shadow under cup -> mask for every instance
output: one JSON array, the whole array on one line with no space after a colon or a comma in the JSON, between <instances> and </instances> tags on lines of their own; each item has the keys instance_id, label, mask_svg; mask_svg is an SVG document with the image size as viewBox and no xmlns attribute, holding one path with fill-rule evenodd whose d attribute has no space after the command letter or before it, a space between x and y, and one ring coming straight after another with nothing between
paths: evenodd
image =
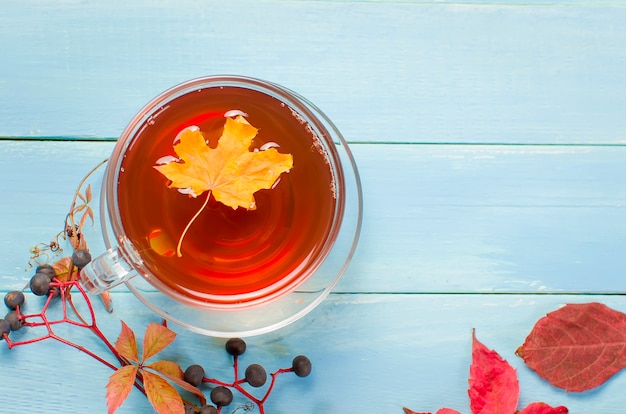
<instances>
[{"instance_id":1,"label":"shadow under cup","mask_svg":"<svg viewBox=\"0 0 626 414\"><path fill-rule=\"evenodd\" d=\"M302 317L323 300L341 277L354 253L360 232L362 199L357 169L350 151L338 130L322 112L302 97L277 85L256 79L233 76L215 76L188 81L165 92L146 105L130 123L118 141L108 165L103 184L101 218L108 252L93 260L82 272L83 285L92 292L103 291L123 281L142 302L163 317L194 331L213 336L247 336L271 331ZM218 147L226 119L241 117L258 130L248 151L261 152L269 148L294 158L290 172L282 173L272 187L254 192L255 209L233 208L216 201L209 192L192 196L186 190L170 187L171 181L153 167L163 161L184 163L174 149L180 132L188 128L199 129L208 147L213 151Z\"/></svg>"}]
</instances>

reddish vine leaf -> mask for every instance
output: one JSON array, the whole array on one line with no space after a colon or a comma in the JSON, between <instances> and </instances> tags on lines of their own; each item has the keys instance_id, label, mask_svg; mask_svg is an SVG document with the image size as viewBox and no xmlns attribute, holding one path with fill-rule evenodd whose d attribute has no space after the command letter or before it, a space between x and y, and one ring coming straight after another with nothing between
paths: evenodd
<instances>
[{"instance_id":1,"label":"reddish vine leaf","mask_svg":"<svg viewBox=\"0 0 626 414\"><path fill-rule=\"evenodd\" d=\"M449 408L441 408L434 414L461 414L460 412ZM429 412L419 412L413 411L405 407L403 409L405 413L406 414L433 414Z\"/></svg>"},{"instance_id":2,"label":"reddish vine leaf","mask_svg":"<svg viewBox=\"0 0 626 414\"><path fill-rule=\"evenodd\" d=\"M157 413L162 414L179 414L184 413L184 406L181 398L179 394L173 386L160 376L156 375L144 370L143 373L143 382L146 392L147 398Z\"/></svg>"},{"instance_id":3,"label":"reddish vine leaf","mask_svg":"<svg viewBox=\"0 0 626 414\"><path fill-rule=\"evenodd\" d=\"M556 407L552 407L547 404L540 402L536 402L530 404L522 410L517 412L519 414L564 414L568 413L568 409L563 406Z\"/></svg>"},{"instance_id":4,"label":"reddish vine leaf","mask_svg":"<svg viewBox=\"0 0 626 414\"><path fill-rule=\"evenodd\" d=\"M168 346L174 341L176 334L168 328L158 323L154 322L148 325L144 338L143 351L143 361L146 361Z\"/></svg>"},{"instance_id":5,"label":"reddish vine leaf","mask_svg":"<svg viewBox=\"0 0 626 414\"><path fill-rule=\"evenodd\" d=\"M472 363L470 369L469 389L470 405L473 414L514 413L517 407L519 396L519 384L515 370L496 352L488 348L477 340L473 331L472 338Z\"/></svg>"},{"instance_id":6,"label":"reddish vine leaf","mask_svg":"<svg viewBox=\"0 0 626 414\"><path fill-rule=\"evenodd\" d=\"M602 304L596 302L583 304L569 304L548 314L537 322L523 344L515 352L534 371L553 385L571 392L581 392L601 385L626 366L626 314L614 310Z\"/></svg>"},{"instance_id":7,"label":"reddish vine leaf","mask_svg":"<svg viewBox=\"0 0 626 414\"><path fill-rule=\"evenodd\" d=\"M122 330L114 346L118 353L123 357L137 365L131 364L123 366L110 376L107 386L107 404L110 414L116 411L126 399L136 382L141 382L150 403L158 414L180 414L184 412L183 401L175 387L170 384L168 380L199 396L201 401L205 401L204 396L200 390L185 383L183 370L174 362L162 360L147 364L145 362L172 343L177 335L166 326L156 323L148 324L144 337L143 353L140 360L134 332L122 320Z\"/></svg>"},{"instance_id":8,"label":"reddish vine leaf","mask_svg":"<svg viewBox=\"0 0 626 414\"><path fill-rule=\"evenodd\" d=\"M191 393L195 394L199 399L201 405L206 405L206 398L203 392L199 389L193 386L184 380L184 374L181 368L175 363L168 361L158 361L143 367L155 370L165 378L169 380L173 383L186 390ZM170 364L175 366L175 368L167 365L171 365Z\"/></svg>"},{"instance_id":9,"label":"reddish vine leaf","mask_svg":"<svg viewBox=\"0 0 626 414\"><path fill-rule=\"evenodd\" d=\"M171 361L164 360L160 360L147 365L145 365L144 368L149 368L154 370L160 373L165 374L171 377L182 379L184 378L184 373L178 364Z\"/></svg>"},{"instance_id":10,"label":"reddish vine leaf","mask_svg":"<svg viewBox=\"0 0 626 414\"><path fill-rule=\"evenodd\" d=\"M115 349L124 357L132 361L137 363L139 362L139 358L137 350L137 345L135 335L131 328L123 321L121 321L122 329L120 334L115 344Z\"/></svg>"},{"instance_id":11,"label":"reddish vine leaf","mask_svg":"<svg viewBox=\"0 0 626 414\"><path fill-rule=\"evenodd\" d=\"M116 370L110 377L106 387L107 389L106 398L107 400L108 414L114 413L122 404L126 399L130 393L134 384L136 376L138 371L138 367L134 365L127 365Z\"/></svg>"}]
</instances>

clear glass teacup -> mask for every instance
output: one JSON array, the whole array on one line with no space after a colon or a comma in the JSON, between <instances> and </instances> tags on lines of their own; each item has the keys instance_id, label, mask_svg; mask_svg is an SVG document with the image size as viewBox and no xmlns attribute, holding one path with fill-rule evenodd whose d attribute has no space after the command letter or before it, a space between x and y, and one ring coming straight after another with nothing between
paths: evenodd
<instances>
[{"instance_id":1,"label":"clear glass teacup","mask_svg":"<svg viewBox=\"0 0 626 414\"><path fill-rule=\"evenodd\" d=\"M117 142L106 169L102 186L100 218L107 251L95 258L80 272L81 283L90 293L101 293L123 282L148 307L166 319L202 334L223 337L256 335L277 329L304 316L325 298L343 275L356 249L362 220L362 192L357 167L347 143L329 118L305 98L281 86L261 80L237 76L212 76L187 81L166 91L152 100L132 119Z\"/></svg>"}]
</instances>

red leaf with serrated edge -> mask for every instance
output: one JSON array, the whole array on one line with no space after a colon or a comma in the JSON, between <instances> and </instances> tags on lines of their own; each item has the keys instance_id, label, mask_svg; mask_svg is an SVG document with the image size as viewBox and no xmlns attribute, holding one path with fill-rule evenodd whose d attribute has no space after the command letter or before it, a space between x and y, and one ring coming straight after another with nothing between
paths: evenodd
<instances>
[{"instance_id":1,"label":"red leaf with serrated edge","mask_svg":"<svg viewBox=\"0 0 626 414\"><path fill-rule=\"evenodd\" d=\"M552 407L542 402L536 402L530 404L522 410L517 412L516 414L564 414L568 413L568 409L564 406Z\"/></svg>"},{"instance_id":2,"label":"red leaf with serrated edge","mask_svg":"<svg viewBox=\"0 0 626 414\"><path fill-rule=\"evenodd\" d=\"M511 414L516 411L519 395L519 385L516 372L499 354L492 350L487 349L483 344L478 341L473 332L472 351L472 363L470 369L469 389L470 405L473 414L493 414L498 413Z\"/></svg>"},{"instance_id":3,"label":"red leaf with serrated edge","mask_svg":"<svg viewBox=\"0 0 626 414\"><path fill-rule=\"evenodd\" d=\"M626 314L614 310L600 303L588 303L584 304L569 304L548 314L537 322L523 344L515 352L528 366L553 385L571 392L581 392L599 386L626 366Z\"/></svg>"},{"instance_id":4,"label":"red leaf with serrated edge","mask_svg":"<svg viewBox=\"0 0 626 414\"><path fill-rule=\"evenodd\" d=\"M441 408L435 413L438 414L461 414L460 412L449 408ZM433 414L429 412L419 412L413 411L405 407L403 409L405 413L406 414Z\"/></svg>"},{"instance_id":5,"label":"red leaf with serrated edge","mask_svg":"<svg viewBox=\"0 0 626 414\"><path fill-rule=\"evenodd\" d=\"M110 377L106 387L107 389L106 397L108 410L108 414L114 413L122 404L126 399L131 391L135 381L138 367L134 365L127 365L116 370Z\"/></svg>"},{"instance_id":6,"label":"red leaf with serrated edge","mask_svg":"<svg viewBox=\"0 0 626 414\"><path fill-rule=\"evenodd\" d=\"M184 413L184 406L181 398L179 394L173 386L160 376L144 370L143 373L143 383L145 387L146 394L148 399L155 411L159 414L179 414Z\"/></svg>"},{"instance_id":7,"label":"red leaf with serrated edge","mask_svg":"<svg viewBox=\"0 0 626 414\"><path fill-rule=\"evenodd\" d=\"M115 349L124 357L134 362L138 362L139 360L135 335L131 328L123 321L121 321L122 329L120 334L115 344Z\"/></svg>"},{"instance_id":8,"label":"red leaf with serrated edge","mask_svg":"<svg viewBox=\"0 0 626 414\"><path fill-rule=\"evenodd\" d=\"M165 348L173 342L176 336L176 333L159 323L153 322L148 325L144 338L143 355L143 361L147 360Z\"/></svg>"}]
</instances>

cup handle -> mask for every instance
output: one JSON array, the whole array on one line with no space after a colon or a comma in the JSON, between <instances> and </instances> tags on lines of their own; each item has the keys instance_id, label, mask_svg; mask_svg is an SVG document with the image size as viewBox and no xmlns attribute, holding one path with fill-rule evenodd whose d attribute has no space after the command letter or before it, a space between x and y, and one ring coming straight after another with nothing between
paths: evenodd
<instances>
[{"instance_id":1,"label":"cup handle","mask_svg":"<svg viewBox=\"0 0 626 414\"><path fill-rule=\"evenodd\" d=\"M114 247L109 249L101 255L93 259L80 271L79 276L80 281L85 290L92 294L100 294L132 278L137 274L136 270L132 267L120 251L119 247Z\"/></svg>"}]
</instances>

